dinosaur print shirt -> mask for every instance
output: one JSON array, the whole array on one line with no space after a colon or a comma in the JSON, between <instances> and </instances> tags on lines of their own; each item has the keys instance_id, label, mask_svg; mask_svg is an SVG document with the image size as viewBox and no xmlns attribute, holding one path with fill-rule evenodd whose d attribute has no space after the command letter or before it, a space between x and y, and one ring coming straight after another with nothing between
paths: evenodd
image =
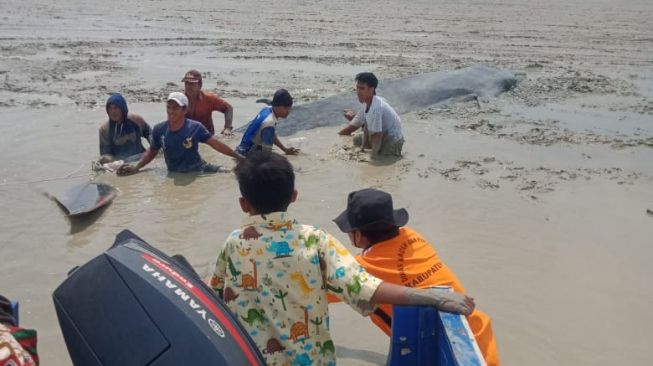
<instances>
[{"instance_id":1,"label":"dinosaur print shirt","mask_svg":"<svg viewBox=\"0 0 653 366\"><path fill-rule=\"evenodd\" d=\"M242 228L231 233L217 259L210 283L214 290L221 291L224 301L241 322L270 366L301 365L335 365L335 347L330 337L327 292L346 302L363 315L368 315L373 309L368 302L382 281L367 273L345 247L328 233L315 227L299 224L285 212L276 212L270 214L251 216L246 219Z\"/></svg>"}]
</instances>

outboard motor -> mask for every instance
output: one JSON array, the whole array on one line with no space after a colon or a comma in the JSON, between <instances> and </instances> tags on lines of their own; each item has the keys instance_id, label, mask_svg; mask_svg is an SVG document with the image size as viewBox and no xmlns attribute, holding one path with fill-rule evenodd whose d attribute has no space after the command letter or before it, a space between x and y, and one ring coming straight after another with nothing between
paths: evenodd
<instances>
[{"instance_id":1,"label":"outboard motor","mask_svg":"<svg viewBox=\"0 0 653 366\"><path fill-rule=\"evenodd\" d=\"M113 246L81 267L74 269L53 294L56 311L69 353L74 364L87 366L100 365L265 365L264 360L254 343L226 306L185 261L169 257L148 244L127 229L117 235Z\"/></svg>"}]
</instances>

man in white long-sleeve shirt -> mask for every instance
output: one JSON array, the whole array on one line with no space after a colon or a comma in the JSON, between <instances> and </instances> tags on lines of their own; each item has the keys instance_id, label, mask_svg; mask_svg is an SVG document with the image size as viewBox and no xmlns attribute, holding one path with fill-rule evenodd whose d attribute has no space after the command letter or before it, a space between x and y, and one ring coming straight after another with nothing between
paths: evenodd
<instances>
[{"instance_id":1,"label":"man in white long-sleeve shirt","mask_svg":"<svg viewBox=\"0 0 653 366\"><path fill-rule=\"evenodd\" d=\"M355 75L357 99L362 103L359 111L345 110L344 117L351 122L338 133L342 135L349 135L363 126L362 141L358 142L355 137L354 145L360 145L363 149L370 148L372 158L376 158L381 156L400 157L404 141L401 126L401 121L397 113L387 102L384 98L377 96L375 90L378 85L378 80L373 73L365 72Z\"/></svg>"}]
</instances>

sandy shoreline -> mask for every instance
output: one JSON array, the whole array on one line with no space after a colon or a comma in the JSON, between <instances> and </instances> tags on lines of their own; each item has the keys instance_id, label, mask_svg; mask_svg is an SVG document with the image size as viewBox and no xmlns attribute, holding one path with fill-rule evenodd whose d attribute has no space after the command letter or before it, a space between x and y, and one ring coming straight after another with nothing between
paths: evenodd
<instances>
[{"instance_id":1,"label":"sandy shoreline","mask_svg":"<svg viewBox=\"0 0 653 366\"><path fill-rule=\"evenodd\" d=\"M514 90L492 98L439 105L401 116L406 137L405 158L392 166L375 166L363 161L331 127L301 132L305 154L290 158L296 168L299 200L291 209L303 222L321 225L346 242L331 220L343 209L348 191L373 186L392 192L397 205L408 208L411 226L426 235L476 300L480 309L492 315L502 361L507 365L570 365L649 364L653 356L644 333L653 323L648 307L653 301L650 268L653 197L653 31L648 20L653 9L651 2L555 1L541 6L518 0L504 2L468 1L298 2L283 0L261 13L260 6L247 2L89 2L44 3L12 0L4 3L5 16L0 19L0 108L3 112L0 175L0 293L21 300L23 325L39 330L39 349L45 365L70 365L51 302L51 293L71 269L105 250L119 231L127 227L168 253L184 253L198 269L205 270L227 233L241 222L233 174L182 180L167 177L160 157L150 171L127 178L90 174L90 161L97 153L97 132L108 91L120 90L126 95L131 109L153 124L165 118L162 96L181 88L180 78L188 68L205 71L205 88L223 94L235 106L235 125L244 124L260 107L253 101L283 85L302 103L350 90L354 73L373 70L382 80L425 72L451 70L480 63L521 73L526 77ZM341 365L383 365L388 340L365 320L339 305L334 308L333 333ZM110 183L120 190L119 198L101 215L73 226L41 192L91 179ZM234 163L203 148L207 160L230 168Z\"/></svg>"}]
</instances>

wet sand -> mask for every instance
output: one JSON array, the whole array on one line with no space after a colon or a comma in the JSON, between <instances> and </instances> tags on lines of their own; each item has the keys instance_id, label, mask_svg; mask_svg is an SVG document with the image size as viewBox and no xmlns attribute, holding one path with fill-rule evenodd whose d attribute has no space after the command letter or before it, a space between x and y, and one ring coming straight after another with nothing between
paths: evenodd
<instances>
[{"instance_id":1,"label":"wet sand","mask_svg":"<svg viewBox=\"0 0 653 366\"><path fill-rule=\"evenodd\" d=\"M97 128L103 119L107 93L116 90L125 93L131 110L153 124L166 118L162 97L183 87L179 81L186 69L197 68L206 73L204 88L220 93L235 105L235 125L245 124L259 109L254 100L284 86L302 103L352 89L354 73L372 70L383 80L424 72L447 70L482 63L524 74L526 79L513 90L494 98L438 105L401 116L407 142L404 159L388 167L369 164L332 127L301 132L304 153L291 159L297 170L298 202L290 208L304 223L320 224L346 243L331 220L344 208L348 191L372 186L392 192L396 205L409 210L411 226L426 235L483 309L492 316L504 365L570 365L649 364L653 356L644 331L653 325L651 276L653 195L653 31L648 20L653 9L651 2L555 1L542 6L516 0L499 3L479 1L343 2L315 3L279 1L262 16L259 4L229 1L212 4L201 2L71 2L51 4L31 0L6 2L0 24L0 108L2 112L0 180L0 293L21 300L23 325L39 329L39 350L45 365L70 365L54 312L50 295L72 267L83 263L107 249L118 232L127 227L168 253L183 253L199 271L206 271L225 236L241 222L237 187L232 173L203 177L166 176L164 161L159 157L145 173L123 178L90 172L90 161L97 155ZM340 304L333 309L333 333L342 365L383 365L388 342L370 323ZM110 183L121 192L107 209L83 221L70 222L42 192L64 188L89 179ZM201 149L206 160L232 168L233 162L207 149ZM223 122L215 114L216 130ZM225 141L235 147L238 137Z\"/></svg>"}]
</instances>

